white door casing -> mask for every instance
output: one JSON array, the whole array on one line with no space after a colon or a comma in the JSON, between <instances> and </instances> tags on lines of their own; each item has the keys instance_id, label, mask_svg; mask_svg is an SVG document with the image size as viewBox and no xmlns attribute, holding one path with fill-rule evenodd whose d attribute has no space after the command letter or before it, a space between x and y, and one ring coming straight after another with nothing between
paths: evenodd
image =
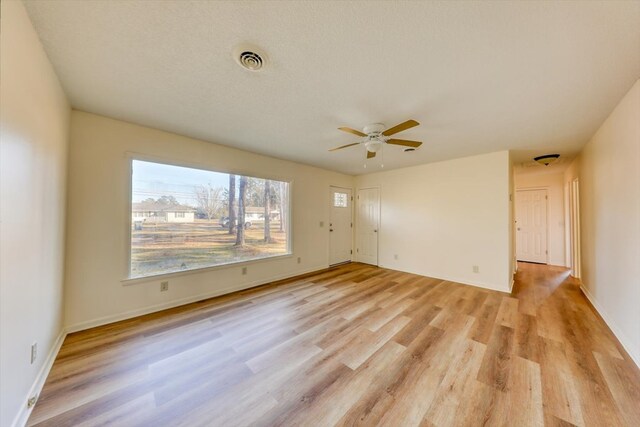
<instances>
[{"instance_id":1,"label":"white door casing","mask_svg":"<svg viewBox=\"0 0 640 427\"><path fill-rule=\"evenodd\" d=\"M330 240L329 263L331 265L352 261L352 227L353 223L352 216L352 194L351 189L341 188L331 186L331 216L329 226Z\"/></svg>"},{"instance_id":2,"label":"white door casing","mask_svg":"<svg viewBox=\"0 0 640 427\"><path fill-rule=\"evenodd\" d=\"M357 203L357 216L356 226L357 228L356 249L357 261L374 265L378 265L378 246L380 207L379 188L368 188L358 190Z\"/></svg>"},{"instance_id":3,"label":"white door casing","mask_svg":"<svg viewBox=\"0 0 640 427\"><path fill-rule=\"evenodd\" d=\"M548 263L547 240L547 189L540 189L538 190L516 190L516 253L518 261L524 261L540 263Z\"/></svg>"},{"instance_id":4,"label":"white door casing","mask_svg":"<svg viewBox=\"0 0 640 427\"><path fill-rule=\"evenodd\" d=\"M572 272L572 276L579 278L581 277L581 256L580 233L580 213L579 190L579 182L577 178L570 182L570 225L571 257L570 264Z\"/></svg>"}]
</instances>

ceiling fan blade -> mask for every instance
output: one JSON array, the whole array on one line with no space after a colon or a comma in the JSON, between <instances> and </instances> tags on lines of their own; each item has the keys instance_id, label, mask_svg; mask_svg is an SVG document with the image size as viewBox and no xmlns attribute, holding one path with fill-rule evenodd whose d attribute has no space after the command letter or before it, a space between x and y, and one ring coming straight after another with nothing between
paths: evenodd
<instances>
[{"instance_id":1,"label":"ceiling fan blade","mask_svg":"<svg viewBox=\"0 0 640 427\"><path fill-rule=\"evenodd\" d=\"M353 143L337 147L328 150L329 152L334 151L349 147L360 144L359 142L355 142L357 143Z\"/></svg>"},{"instance_id":2,"label":"ceiling fan blade","mask_svg":"<svg viewBox=\"0 0 640 427\"><path fill-rule=\"evenodd\" d=\"M409 147L416 148L420 147L423 143L419 141L406 140L398 139L390 139L386 141L389 144L405 146Z\"/></svg>"},{"instance_id":3,"label":"ceiling fan blade","mask_svg":"<svg viewBox=\"0 0 640 427\"><path fill-rule=\"evenodd\" d=\"M339 127L338 129L348 133L354 134L362 137L368 136L366 134L360 131L347 127Z\"/></svg>"},{"instance_id":4,"label":"ceiling fan blade","mask_svg":"<svg viewBox=\"0 0 640 427\"><path fill-rule=\"evenodd\" d=\"M367 151L367 159L368 159L372 158L376 156L376 152L373 152Z\"/></svg>"},{"instance_id":5,"label":"ceiling fan blade","mask_svg":"<svg viewBox=\"0 0 640 427\"><path fill-rule=\"evenodd\" d=\"M387 136L389 136L400 132L419 125L418 121L413 120L409 120L404 122L382 132L382 135Z\"/></svg>"}]
</instances>

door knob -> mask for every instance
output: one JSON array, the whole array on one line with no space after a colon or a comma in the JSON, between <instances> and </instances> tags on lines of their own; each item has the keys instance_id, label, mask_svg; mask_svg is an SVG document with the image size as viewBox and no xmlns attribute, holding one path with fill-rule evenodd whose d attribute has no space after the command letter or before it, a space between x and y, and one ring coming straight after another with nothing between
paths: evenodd
<instances>
[{"instance_id":1,"label":"door knob","mask_svg":"<svg viewBox=\"0 0 640 427\"><path fill-rule=\"evenodd\" d=\"M517 230L518 231L522 230L518 227Z\"/></svg>"},{"instance_id":2,"label":"door knob","mask_svg":"<svg viewBox=\"0 0 640 427\"><path fill-rule=\"evenodd\" d=\"M331 232L333 232L333 229L328 230Z\"/></svg>"},{"instance_id":3,"label":"door knob","mask_svg":"<svg viewBox=\"0 0 640 427\"><path fill-rule=\"evenodd\" d=\"M379 231L376 229L374 229L374 232L376 233Z\"/></svg>"}]
</instances>

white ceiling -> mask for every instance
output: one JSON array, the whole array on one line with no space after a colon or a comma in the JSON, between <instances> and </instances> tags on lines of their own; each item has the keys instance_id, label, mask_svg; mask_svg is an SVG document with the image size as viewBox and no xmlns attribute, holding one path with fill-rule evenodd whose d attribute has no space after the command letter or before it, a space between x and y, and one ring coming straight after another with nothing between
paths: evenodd
<instances>
[{"instance_id":1,"label":"white ceiling","mask_svg":"<svg viewBox=\"0 0 640 427\"><path fill-rule=\"evenodd\" d=\"M357 140L336 127L348 126L360 129L368 123L383 122L389 127L412 117L422 124L395 137L422 140L425 144L417 152L405 153L398 147L384 147L385 169L508 149L517 150L519 162L534 154L557 152L567 156L577 153L640 75L640 2L340 2L40 1L28 0L26 6L74 108L235 147L353 174L376 171L378 160L363 170L365 151L361 146L330 153L326 149ZM230 56L234 47L241 42L255 43L268 53L270 61L265 70L257 74L241 69Z\"/></svg>"},{"instance_id":2,"label":"white ceiling","mask_svg":"<svg viewBox=\"0 0 640 427\"><path fill-rule=\"evenodd\" d=\"M552 163L546 166L531 160L533 156L526 156L527 152L523 151L519 152L520 158L528 157L522 161L514 161L514 173L517 175L528 175L551 174L564 173L571 164L575 157L571 155L566 155L562 156Z\"/></svg>"}]
</instances>

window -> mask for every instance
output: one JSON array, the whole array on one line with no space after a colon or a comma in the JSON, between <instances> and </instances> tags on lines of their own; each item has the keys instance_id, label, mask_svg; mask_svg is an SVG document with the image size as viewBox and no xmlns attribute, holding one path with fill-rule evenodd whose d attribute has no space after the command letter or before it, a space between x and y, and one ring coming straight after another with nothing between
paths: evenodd
<instances>
[{"instance_id":1,"label":"window","mask_svg":"<svg viewBox=\"0 0 640 427\"><path fill-rule=\"evenodd\" d=\"M334 207L348 207L348 195L347 193L343 193L335 192L334 195Z\"/></svg>"},{"instance_id":2,"label":"window","mask_svg":"<svg viewBox=\"0 0 640 427\"><path fill-rule=\"evenodd\" d=\"M172 165L132 160L131 207L131 229L129 278L136 278L234 263L290 254L289 210L289 183L246 176L235 175Z\"/></svg>"}]
</instances>

